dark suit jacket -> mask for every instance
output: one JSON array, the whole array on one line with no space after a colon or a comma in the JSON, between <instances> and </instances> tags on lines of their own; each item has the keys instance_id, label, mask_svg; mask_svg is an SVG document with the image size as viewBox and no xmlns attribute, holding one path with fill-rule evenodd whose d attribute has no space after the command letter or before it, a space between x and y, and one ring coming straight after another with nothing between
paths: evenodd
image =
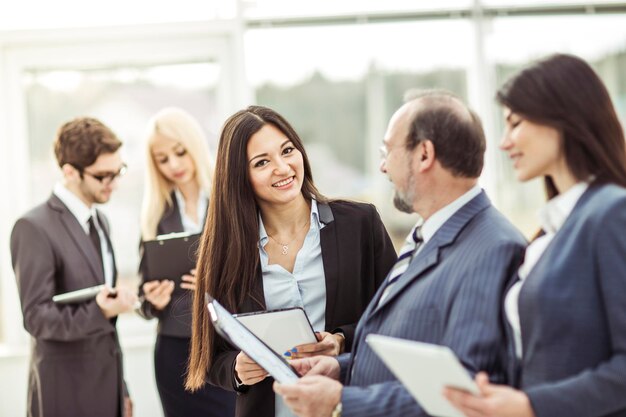
<instances>
[{"instance_id":1,"label":"dark suit jacket","mask_svg":"<svg viewBox=\"0 0 626 417\"><path fill-rule=\"evenodd\" d=\"M384 287L380 288L359 323L352 353L340 357L345 384L342 395L343 416L422 416L426 415L409 393L365 342L365 337L371 333L449 346L472 374L485 369L496 382L503 382L505 372L502 361L506 354L503 327L500 314L501 296L505 285L520 264L525 245L524 238L490 203L483 192L466 204L447 220L414 258L408 268L391 289L386 299L378 305Z\"/></svg>"},{"instance_id":2,"label":"dark suit jacket","mask_svg":"<svg viewBox=\"0 0 626 417\"><path fill-rule=\"evenodd\" d=\"M528 395L537 417L573 417L626 416L626 189L612 185L592 186L581 197L577 204L524 282L519 296L519 309L522 334L523 358L521 364L521 386Z\"/></svg>"},{"instance_id":3,"label":"dark suit jacket","mask_svg":"<svg viewBox=\"0 0 626 417\"><path fill-rule=\"evenodd\" d=\"M340 330L346 335L346 350L349 351L352 345L356 323L396 259L396 254L389 237L376 210L373 205L342 201L338 201L327 204L318 203L320 221L326 225L321 231L320 238L326 285L326 308L325 319L327 331ZM274 417L275 396L272 390L272 379L267 377L264 381L246 388L245 392L240 392L237 398L236 415L240 417ZM234 363L239 350L222 350L217 352L214 361L208 373L209 382L228 390L234 390ZM257 285L254 292L236 312L240 313L256 311L265 309L261 272L259 268Z\"/></svg>"},{"instance_id":4,"label":"dark suit jacket","mask_svg":"<svg viewBox=\"0 0 626 417\"><path fill-rule=\"evenodd\" d=\"M114 320L107 320L94 300L73 304L56 304L52 302L53 295L105 283L97 253L90 239L74 216L56 196L52 195L47 202L34 208L17 221L11 235L12 261L20 297L25 327L32 337L32 349L28 395L28 416L52 416L75 417L91 416L114 417L122 415L121 407L123 391L122 358ZM98 213L99 221L108 237L108 223L103 215Z\"/></svg>"},{"instance_id":5,"label":"dark suit jacket","mask_svg":"<svg viewBox=\"0 0 626 417\"><path fill-rule=\"evenodd\" d=\"M141 307L141 315L148 319L156 317L159 319L158 332L162 335L168 336L190 338L191 336L191 308L193 296L192 291L177 289L172 295L170 303L161 311L154 308L150 302L144 301ZM172 205L167 207L157 227L157 235L165 234L184 231L177 200L172 192ZM145 261L143 254L143 244L140 248L141 258L139 270L142 276L144 275ZM166 278L175 278L173 277L163 277ZM142 292L140 287L140 295Z\"/></svg>"}]
</instances>

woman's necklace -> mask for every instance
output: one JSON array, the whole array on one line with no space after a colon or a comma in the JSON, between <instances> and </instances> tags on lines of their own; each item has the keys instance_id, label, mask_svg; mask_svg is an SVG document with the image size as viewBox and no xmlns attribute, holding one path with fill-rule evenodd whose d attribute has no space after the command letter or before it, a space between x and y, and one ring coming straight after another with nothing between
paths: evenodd
<instances>
[{"instance_id":1,"label":"woman's necklace","mask_svg":"<svg viewBox=\"0 0 626 417\"><path fill-rule=\"evenodd\" d=\"M290 242L286 243L282 243L276 240L273 236L268 234L269 238L271 239L277 244L282 247L281 253L284 255L288 255L289 246L297 240L301 231L309 224L309 223L308 219L301 228L296 232L296 236Z\"/></svg>"}]
</instances>

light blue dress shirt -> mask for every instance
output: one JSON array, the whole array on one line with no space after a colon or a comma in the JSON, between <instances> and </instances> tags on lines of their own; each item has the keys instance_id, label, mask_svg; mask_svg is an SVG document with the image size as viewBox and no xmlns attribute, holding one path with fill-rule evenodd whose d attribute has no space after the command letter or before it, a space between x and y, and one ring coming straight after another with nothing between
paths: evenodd
<instances>
[{"instance_id":1,"label":"light blue dress shirt","mask_svg":"<svg viewBox=\"0 0 626 417\"><path fill-rule=\"evenodd\" d=\"M295 307L300 307L304 309L315 331L323 331L325 327L326 293L325 278L320 240L320 230L325 226L319 220L319 215L316 200L311 201L310 227L305 238L303 245L296 257L293 274L277 264L269 265L269 257L264 248L269 239L260 215L259 216L259 247L265 301L267 310ZM275 403L275 417L290 417L294 416L282 400L281 396L277 395Z\"/></svg>"}]
</instances>

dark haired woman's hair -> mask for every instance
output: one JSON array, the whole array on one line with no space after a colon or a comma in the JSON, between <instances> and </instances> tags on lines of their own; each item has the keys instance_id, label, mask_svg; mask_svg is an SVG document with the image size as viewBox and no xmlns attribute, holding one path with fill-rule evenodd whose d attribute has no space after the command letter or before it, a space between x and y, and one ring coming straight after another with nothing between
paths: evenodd
<instances>
[{"instance_id":1,"label":"dark haired woman's hair","mask_svg":"<svg viewBox=\"0 0 626 417\"><path fill-rule=\"evenodd\" d=\"M571 55L557 54L541 60L521 71L506 82L497 93L497 101L507 107L513 112L530 121L555 128L562 136L562 147L568 168L578 181L585 181L594 176L594 183L600 184L613 183L626 187L626 153L624 133L606 87L592 68L582 59ZM560 194L551 177L545 177L546 192L549 199Z\"/></svg>"},{"instance_id":2,"label":"dark haired woman's hair","mask_svg":"<svg viewBox=\"0 0 626 417\"><path fill-rule=\"evenodd\" d=\"M264 126L272 125L283 133L302 154L304 169L302 192L305 198L323 202L327 201L314 185L310 165L301 140L293 128L281 115L269 108L258 106L251 106L232 115L223 125L218 148L212 190L206 224L201 238L196 271L197 281L192 310L192 338L186 388L194 391L205 383L207 371L212 362L215 349L215 330L210 320L205 303L204 294L209 293L231 312L237 311L246 297L252 296L253 282L258 279L259 257L258 243L259 235L258 208L249 177L247 147L250 138ZM264 300L258 300L262 305Z\"/></svg>"}]
</instances>

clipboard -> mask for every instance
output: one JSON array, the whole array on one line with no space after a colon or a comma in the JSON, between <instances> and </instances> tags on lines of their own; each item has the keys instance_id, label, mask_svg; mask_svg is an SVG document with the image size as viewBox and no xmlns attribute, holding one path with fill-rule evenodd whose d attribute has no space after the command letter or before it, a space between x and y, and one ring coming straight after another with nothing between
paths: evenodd
<instances>
[{"instance_id":1,"label":"clipboard","mask_svg":"<svg viewBox=\"0 0 626 417\"><path fill-rule=\"evenodd\" d=\"M446 346L437 345L378 335L371 334L366 337L366 342L411 394L429 415L441 417L465 417L462 413L451 404L442 394L444 387L448 386L467 391L478 396L479 391L477 386L451 349Z\"/></svg>"},{"instance_id":2,"label":"clipboard","mask_svg":"<svg viewBox=\"0 0 626 417\"><path fill-rule=\"evenodd\" d=\"M156 239L143 242L145 262L144 281L167 279L174 281L178 289L183 275L187 273L196 266L197 254L199 243L200 234L192 234L183 232L163 235L159 235Z\"/></svg>"},{"instance_id":3,"label":"clipboard","mask_svg":"<svg viewBox=\"0 0 626 417\"><path fill-rule=\"evenodd\" d=\"M296 346L307 343L315 343L317 340L315 333L305 312L301 307L289 308L240 314L233 315L240 322L275 352L280 355Z\"/></svg>"},{"instance_id":4,"label":"clipboard","mask_svg":"<svg viewBox=\"0 0 626 417\"><path fill-rule=\"evenodd\" d=\"M55 295L52 298L53 303L62 304L79 303L91 299L95 298L105 285L98 285L96 286L90 287Z\"/></svg>"},{"instance_id":5,"label":"clipboard","mask_svg":"<svg viewBox=\"0 0 626 417\"><path fill-rule=\"evenodd\" d=\"M294 383L300 378L296 372L282 356L276 353L242 324L213 298L209 295L205 293L205 299L212 322L217 332L229 342L244 352L253 360L264 369L278 382L282 384L290 384Z\"/></svg>"}]
</instances>

